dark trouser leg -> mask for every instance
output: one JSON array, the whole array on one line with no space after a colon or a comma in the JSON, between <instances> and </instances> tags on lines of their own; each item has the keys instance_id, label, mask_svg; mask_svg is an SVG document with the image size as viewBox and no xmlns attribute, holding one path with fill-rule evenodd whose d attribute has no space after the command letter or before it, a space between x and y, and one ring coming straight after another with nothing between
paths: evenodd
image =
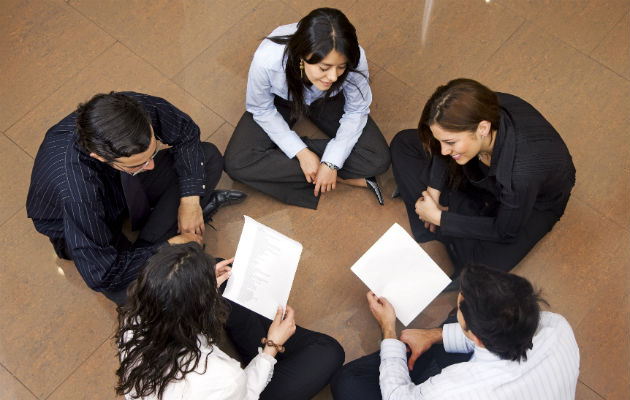
<instances>
[{"instance_id":1,"label":"dark trouser leg","mask_svg":"<svg viewBox=\"0 0 630 400\"><path fill-rule=\"evenodd\" d=\"M386 171L390 163L389 147L380 130L372 118L368 116L367 122L358 140L338 174L342 179L364 178L379 175ZM340 121L344 113L345 97L340 93L325 102L322 98L311 105L309 117L316 126L329 137L334 138L340 125ZM321 157L329 140L319 140L310 140L306 143L313 151Z\"/></svg>"},{"instance_id":2,"label":"dark trouser leg","mask_svg":"<svg viewBox=\"0 0 630 400\"><path fill-rule=\"evenodd\" d=\"M331 389L335 400L372 400L381 399L381 394L379 382L380 352L376 352L353 361L345 365L341 370L336 373L331 382ZM472 354L447 353L442 344L436 344L417 359L410 374L411 380L417 385L440 373L442 369L454 364L468 361ZM456 322L456 317L452 315L443 324Z\"/></svg>"},{"instance_id":3,"label":"dark trouser leg","mask_svg":"<svg viewBox=\"0 0 630 400\"><path fill-rule=\"evenodd\" d=\"M316 210L319 198L313 195L314 185L307 182L301 169L297 158L289 159L271 140L265 131L255 122L251 113L245 112L238 124L227 146L225 153L225 170L232 179L242 182L259 190L285 203Z\"/></svg>"},{"instance_id":4,"label":"dark trouser leg","mask_svg":"<svg viewBox=\"0 0 630 400\"><path fill-rule=\"evenodd\" d=\"M438 239L436 235L432 233L424 227L424 222L420 220L415 211L415 204L429 184L429 175L430 165L429 156L423 149L421 142L415 129L400 131L393 139L390 145L392 161L392 168L399 191L405 205L410 223L412 232L416 241L421 242Z\"/></svg>"},{"instance_id":5,"label":"dark trouser leg","mask_svg":"<svg viewBox=\"0 0 630 400\"><path fill-rule=\"evenodd\" d=\"M508 272L517 265L546 233L550 231L558 219L553 212L549 212L533 211L529 218L527 223L519 233L515 241L508 243L486 241L474 239L452 238L445 236L440 237L442 240L451 244L456 254L451 257L456 263L457 270L460 270L468 265L473 263L486 265L492 268ZM451 251L451 245L446 247Z\"/></svg>"},{"instance_id":6,"label":"dark trouser leg","mask_svg":"<svg viewBox=\"0 0 630 400\"><path fill-rule=\"evenodd\" d=\"M155 169L145 172L138 175L149 200L152 210L146 222L142 228L135 244L137 246L146 246L167 240L177 234L177 221L180 195L177 175L172 151L168 149L159 152L155 160ZM200 201L202 206L208 202L211 194L219 180L223 169L223 158L215 145L203 141L201 144L204 155L205 179L205 193Z\"/></svg>"},{"instance_id":7,"label":"dark trouser leg","mask_svg":"<svg viewBox=\"0 0 630 400\"><path fill-rule=\"evenodd\" d=\"M302 328L298 326L295 333L285 344L285 353L277 355L277 363L274 369L273 378L261 395L260 399L309 399L316 395L328 382L330 378L343 364L344 356L344 351L336 340L327 335ZM229 335L244 362L249 363L258 353L257 349L261 346L260 341L262 337L266 337L272 321L228 300L231 310L226 326Z\"/></svg>"}]
</instances>

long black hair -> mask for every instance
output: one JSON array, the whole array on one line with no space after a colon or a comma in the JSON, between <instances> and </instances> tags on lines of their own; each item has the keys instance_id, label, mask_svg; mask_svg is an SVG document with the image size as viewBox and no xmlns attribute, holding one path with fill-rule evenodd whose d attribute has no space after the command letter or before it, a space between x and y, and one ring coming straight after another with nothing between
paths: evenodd
<instances>
[{"instance_id":1,"label":"long black hair","mask_svg":"<svg viewBox=\"0 0 630 400\"><path fill-rule=\"evenodd\" d=\"M306 115L308 111L304 98L304 86L310 87L312 84L300 70L300 59L310 64L320 63L333 49L347 58L347 68L338 78L326 92L324 99L328 99L331 93L336 92L341 88L349 72L355 72L360 60L360 50L355 28L341 11L333 8L319 8L312 11L298 22L296 32L292 35L268 37L272 42L286 45L284 53L286 60L285 70L289 96L292 103L291 118L296 119L302 115Z\"/></svg>"},{"instance_id":2,"label":"long black hair","mask_svg":"<svg viewBox=\"0 0 630 400\"><path fill-rule=\"evenodd\" d=\"M164 246L146 262L137 279L130 287L128 303L118 309L118 328L115 337L121 356L121 365L117 371L118 381L115 390L118 395L133 393L135 399L155 394L160 400L169 382L182 379L187 374L195 370L201 360L199 337L204 338L209 346L216 343L222 333L222 328L227 316L227 310L218 291L214 269L215 262L196 242L184 244Z\"/></svg>"}]
</instances>

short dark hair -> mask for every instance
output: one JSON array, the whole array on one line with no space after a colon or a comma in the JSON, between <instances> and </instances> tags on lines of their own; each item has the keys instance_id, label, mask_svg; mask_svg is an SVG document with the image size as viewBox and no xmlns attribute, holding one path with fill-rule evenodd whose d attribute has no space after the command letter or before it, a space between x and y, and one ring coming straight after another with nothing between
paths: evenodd
<instances>
[{"instance_id":1,"label":"short dark hair","mask_svg":"<svg viewBox=\"0 0 630 400\"><path fill-rule=\"evenodd\" d=\"M360 50L355 28L340 10L332 8L319 8L312 11L298 22L296 31L293 35L268 37L267 39L279 44L287 44L283 55L287 58L285 70L289 95L292 102L291 118L295 119L308 113L304 98L304 86L311 86L311 82L300 71L300 60L304 59L309 65L318 63L334 50L346 57L348 61L346 69L326 92L325 99L329 98L331 94L341 88L349 72L355 72L360 60Z\"/></svg>"},{"instance_id":2,"label":"short dark hair","mask_svg":"<svg viewBox=\"0 0 630 400\"><path fill-rule=\"evenodd\" d=\"M540 303L547 304L534 289L529 281L517 275L497 270L481 265L471 265L462 272L460 290L463 298L459 304L459 308L465 321L466 329L472 332L483 344L488 350L497 355L502 359L516 361L527 360L526 352L533 347L532 339L538 327L540 316Z\"/></svg>"},{"instance_id":3,"label":"short dark hair","mask_svg":"<svg viewBox=\"0 0 630 400\"><path fill-rule=\"evenodd\" d=\"M89 101L78 105L75 121L78 133L78 145L88 152L94 153L109 162L121 157L128 157L146 151L151 143L151 120L149 115L142 105L134 98L128 95L112 91L107 94L98 94L92 97Z\"/></svg>"},{"instance_id":4,"label":"short dark hair","mask_svg":"<svg viewBox=\"0 0 630 400\"><path fill-rule=\"evenodd\" d=\"M121 396L135 391L136 396L143 397L154 394L160 399L169 382L178 379L195 370L201 360L201 352L198 346L198 337L202 336L210 347L220 338L227 315L227 307L218 292L214 268L216 261L194 242L184 244L163 246L145 263L137 279L128 288L128 303L119 308L118 327L115 337L121 356L121 366L116 372L118 379L115 392Z\"/></svg>"}]
</instances>

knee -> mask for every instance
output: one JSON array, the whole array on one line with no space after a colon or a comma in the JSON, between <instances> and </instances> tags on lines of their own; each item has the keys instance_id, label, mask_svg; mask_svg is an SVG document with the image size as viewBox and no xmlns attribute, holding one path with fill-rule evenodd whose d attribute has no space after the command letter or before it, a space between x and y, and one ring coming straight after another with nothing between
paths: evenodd
<instances>
[{"instance_id":1,"label":"knee","mask_svg":"<svg viewBox=\"0 0 630 400\"><path fill-rule=\"evenodd\" d=\"M338 341L327 335L320 333L314 342L318 356L324 364L328 366L331 374L338 370L343 364L345 360L345 351Z\"/></svg>"},{"instance_id":2,"label":"knee","mask_svg":"<svg viewBox=\"0 0 630 400\"><path fill-rule=\"evenodd\" d=\"M211 164L219 163L222 167L223 161L223 157L217 147L213 143L207 142L201 142L201 146L203 154L204 162L206 164L210 163Z\"/></svg>"},{"instance_id":3,"label":"knee","mask_svg":"<svg viewBox=\"0 0 630 400\"><path fill-rule=\"evenodd\" d=\"M415 141L419 143L418 131L415 129L407 129L399 132L395 135L390 144L390 151L392 154L392 156L399 153L405 149L410 147L410 143Z\"/></svg>"},{"instance_id":4,"label":"knee","mask_svg":"<svg viewBox=\"0 0 630 400\"><path fill-rule=\"evenodd\" d=\"M332 378L330 382L330 388L334 399L339 400L345 400L357 398L364 388L364 381L356 374L354 370L346 365L346 366L338 370Z\"/></svg>"}]
</instances>

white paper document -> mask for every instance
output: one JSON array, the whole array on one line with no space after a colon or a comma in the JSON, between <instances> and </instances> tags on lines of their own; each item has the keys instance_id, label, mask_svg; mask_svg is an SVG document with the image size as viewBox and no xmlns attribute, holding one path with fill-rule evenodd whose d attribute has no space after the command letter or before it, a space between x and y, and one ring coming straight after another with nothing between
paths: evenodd
<instances>
[{"instance_id":1,"label":"white paper document","mask_svg":"<svg viewBox=\"0 0 630 400\"><path fill-rule=\"evenodd\" d=\"M273 320L277 311L278 306L286 307L291 288L302 250L302 244L256 221L248 216L244 216L245 221L233 263L232 274L228 281L223 296L253 311Z\"/></svg>"},{"instance_id":2,"label":"white paper document","mask_svg":"<svg viewBox=\"0 0 630 400\"><path fill-rule=\"evenodd\" d=\"M423 310L430 304L433 300L451 281L448 277L431 258L401 226L396 223L350 268L378 297L385 297L393 306L399 320L406 326Z\"/></svg>"}]
</instances>

